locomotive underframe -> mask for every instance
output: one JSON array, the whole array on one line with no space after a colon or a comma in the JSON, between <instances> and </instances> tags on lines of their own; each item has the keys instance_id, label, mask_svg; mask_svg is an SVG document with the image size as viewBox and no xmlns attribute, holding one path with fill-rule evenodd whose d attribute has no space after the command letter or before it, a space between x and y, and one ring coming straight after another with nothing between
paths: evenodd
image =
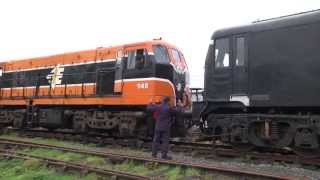
<instances>
[{"instance_id":1,"label":"locomotive underframe","mask_svg":"<svg viewBox=\"0 0 320 180\"><path fill-rule=\"evenodd\" d=\"M234 145L245 145L258 147L277 148L286 148L297 149L305 151L312 151L316 150L320 152L320 116L314 108L308 112L307 111L299 112L298 109L309 109L307 108L286 108L286 110L280 111L281 108L276 109L272 108L264 108L265 111L259 111L258 109L242 107L237 109L235 104L230 104L221 109L211 109L211 111L207 111L202 117L201 126L204 133L213 137L213 139ZM220 103L218 107L222 107Z\"/></svg>"},{"instance_id":2,"label":"locomotive underframe","mask_svg":"<svg viewBox=\"0 0 320 180\"><path fill-rule=\"evenodd\" d=\"M58 129L70 129L77 133L86 133L90 132L108 134L112 136L126 138L149 138L153 136L155 121L151 112L147 112L144 106L26 106L14 106L9 107L1 107L0 114L0 127L6 127L11 126L15 128L45 128L51 131ZM187 127L185 121L185 115L181 114L173 117L172 131L171 136L174 137L180 137L185 136Z\"/></svg>"},{"instance_id":3,"label":"locomotive underframe","mask_svg":"<svg viewBox=\"0 0 320 180\"><path fill-rule=\"evenodd\" d=\"M144 112L144 107L120 107L102 106L96 107L92 106L88 107L80 107L78 106L74 107L70 106L58 107L35 106L29 107L25 107L17 107L3 108L0 111L0 124L3 126L12 126L16 128L22 128L43 127L52 130L60 128L61 129L72 129L76 132L83 133L93 130L106 133L110 133L112 135L118 135L122 137L145 136L150 135L149 130L153 125L147 122L148 120L152 122L149 118L150 115L146 112Z\"/></svg>"}]
</instances>

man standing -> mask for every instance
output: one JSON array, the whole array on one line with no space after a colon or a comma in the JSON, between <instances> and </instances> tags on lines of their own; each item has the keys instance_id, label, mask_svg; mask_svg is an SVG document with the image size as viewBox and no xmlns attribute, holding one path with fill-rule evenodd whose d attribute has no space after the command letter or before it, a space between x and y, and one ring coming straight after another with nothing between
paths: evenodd
<instances>
[{"instance_id":1,"label":"man standing","mask_svg":"<svg viewBox=\"0 0 320 180\"><path fill-rule=\"evenodd\" d=\"M147 106L147 110L154 112L156 112L156 122L153 141L152 148L152 155L155 159L157 156L158 150L161 149L162 159L170 159L172 158L167 155L168 151L169 145L170 132L170 128L172 123L172 116L180 111L176 108L171 108L169 105L170 98L168 97L164 97L160 105L151 104Z\"/></svg>"}]
</instances>

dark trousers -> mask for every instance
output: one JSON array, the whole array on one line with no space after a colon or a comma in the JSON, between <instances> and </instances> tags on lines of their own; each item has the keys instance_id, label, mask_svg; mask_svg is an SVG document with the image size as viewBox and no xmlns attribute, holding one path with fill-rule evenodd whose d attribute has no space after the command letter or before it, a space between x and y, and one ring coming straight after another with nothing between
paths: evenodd
<instances>
[{"instance_id":1,"label":"dark trousers","mask_svg":"<svg viewBox=\"0 0 320 180\"><path fill-rule=\"evenodd\" d=\"M168 130L155 130L153 141L152 148L152 155L155 156L156 156L160 148L162 155L162 157L166 157L168 152L169 145L170 131Z\"/></svg>"}]
</instances>

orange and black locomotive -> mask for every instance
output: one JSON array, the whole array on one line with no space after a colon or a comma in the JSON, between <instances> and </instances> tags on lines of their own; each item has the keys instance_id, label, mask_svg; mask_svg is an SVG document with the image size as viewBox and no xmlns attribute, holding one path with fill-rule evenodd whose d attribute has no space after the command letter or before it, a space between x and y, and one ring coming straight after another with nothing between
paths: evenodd
<instances>
[{"instance_id":1,"label":"orange and black locomotive","mask_svg":"<svg viewBox=\"0 0 320 180\"><path fill-rule=\"evenodd\" d=\"M106 48L99 48L91 50L60 54L51 56L11 61L0 63L0 125L11 125L18 128L27 127L42 127L50 129L65 128L72 129L78 132L85 132L91 129L115 133L121 135L127 135L131 136L148 132L148 115L145 111L145 106L151 102L159 102L162 96L171 96L171 104L175 105L177 101L183 100L186 105L188 100L188 69L183 55L179 49L161 40L154 40L145 42L129 44Z\"/></svg>"}]
</instances>

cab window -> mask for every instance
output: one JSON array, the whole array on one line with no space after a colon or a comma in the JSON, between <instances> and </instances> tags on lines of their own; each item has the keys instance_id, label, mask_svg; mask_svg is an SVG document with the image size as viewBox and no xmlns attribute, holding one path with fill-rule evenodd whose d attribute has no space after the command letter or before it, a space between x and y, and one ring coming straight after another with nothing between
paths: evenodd
<instances>
[{"instance_id":1,"label":"cab window","mask_svg":"<svg viewBox=\"0 0 320 180\"><path fill-rule=\"evenodd\" d=\"M180 55L179 57L179 52L175 49L171 49L171 52L173 57L176 63L177 62L181 62Z\"/></svg>"},{"instance_id":2,"label":"cab window","mask_svg":"<svg viewBox=\"0 0 320 180\"><path fill-rule=\"evenodd\" d=\"M146 65L146 58L145 56L146 54L144 49L136 49L138 50L133 50L128 52L128 56L127 69L143 69Z\"/></svg>"},{"instance_id":3,"label":"cab window","mask_svg":"<svg viewBox=\"0 0 320 180\"><path fill-rule=\"evenodd\" d=\"M167 50L165 47L158 45L154 45L156 46L153 46L154 55L156 60L156 62L165 64L168 63L169 63L168 51Z\"/></svg>"},{"instance_id":4,"label":"cab window","mask_svg":"<svg viewBox=\"0 0 320 180\"><path fill-rule=\"evenodd\" d=\"M236 58L235 65L238 66L244 66L245 60L245 41L244 37L239 37L237 38L236 39Z\"/></svg>"},{"instance_id":5,"label":"cab window","mask_svg":"<svg viewBox=\"0 0 320 180\"><path fill-rule=\"evenodd\" d=\"M230 66L229 55L229 40L228 38L225 38L221 39L217 39L215 43L215 67L217 68L228 67Z\"/></svg>"}]
</instances>

